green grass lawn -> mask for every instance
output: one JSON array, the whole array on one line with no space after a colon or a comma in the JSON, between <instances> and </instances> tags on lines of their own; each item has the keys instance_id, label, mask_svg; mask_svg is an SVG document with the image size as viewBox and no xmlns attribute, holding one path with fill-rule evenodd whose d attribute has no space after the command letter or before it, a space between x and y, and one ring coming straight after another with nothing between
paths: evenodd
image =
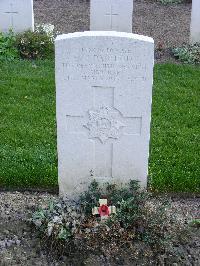
<instances>
[{"instance_id":1,"label":"green grass lawn","mask_svg":"<svg viewBox=\"0 0 200 266\"><path fill-rule=\"evenodd\" d=\"M37 62L36 65L26 61L17 61L8 63L0 63L0 74L1 116L0 145L0 186L32 187L34 186L41 187L57 186L57 170L56 147L55 109L55 95L54 72L54 66L53 62Z\"/></svg>"},{"instance_id":2,"label":"green grass lawn","mask_svg":"<svg viewBox=\"0 0 200 266\"><path fill-rule=\"evenodd\" d=\"M53 187L57 186L56 126L55 115L55 92L54 69L54 62L50 61L42 61L34 63L26 61L17 61L13 62L0 62L0 112L1 116L0 131L0 187ZM200 68L191 66L181 65L163 64L165 65L155 65L153 105L151 147L149 173L151 177L151 186L154 191L183 192L200 192L200 140L199 136L200 120Z\"/></svg>"}]
</instances>

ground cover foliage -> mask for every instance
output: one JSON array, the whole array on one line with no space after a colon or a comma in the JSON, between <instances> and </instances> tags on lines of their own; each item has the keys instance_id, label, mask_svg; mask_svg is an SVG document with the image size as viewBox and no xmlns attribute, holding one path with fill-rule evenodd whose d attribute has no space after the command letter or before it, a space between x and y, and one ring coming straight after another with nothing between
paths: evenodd
<instances>
[{"instance_id":1,"label":"ground cover foliage","mask_svg":"<svg viewBox=\"0 0 200 266\"><path fill-rule=\"evenodd\" d=\"M17 58L19 57L19 53L15 45L16 43L16 36L11 32L7 33L9 34L3 34L1 31L0 34L0 59L4 59L4 58L12 60L11 59Z\"/></svg>"},{"instance_id":2,"label":"ground cover foliage","mask_svg":"<svg viewBox=\"0 0 200 266\"><path fill-rule=\"evenodd\" d=\"M52 60L36 61L26 61L20 60L10 61L0 60L1 125L0 138L1 138L0 157L1 162L0 167L0 186L9 188L14 187L20 188L27 187L47 188L57 186L57 166L56 141L55 96L54 63ZM200 68L186 65L162 64L164 65L155 65L154 79L151 140L150 159L149 171L150 179L150 190L158 192L200 192L200 182L199 178L200 166L199 124Z\"/></svg>"},{"instance_id":3,"label":"ground cover foliage","mask_svg":"<svg viewBox=\"0 0 200 266\"><path fill-rule=\"evenodd\" d=\"M184 0L159 0L159 2L166 5L169 4L179 4L184 2Z\"/></svg>"},{"instance_id":4,"label":"ground cover foliage","mask_svg":"<svg viewBox=\"0 0 200 266\"><path fill-rule=\"evenodd\" d=\"M162 4L166 5L173 4L179 4L186 3L190 3L193 1L191 0L156 0Z\"/></svg>"},{"instance_id":5,"label":"ground cover foliage","mask_svg":"<svg viewBox=\"0 0 200 266\"><path fill-rule=\"evenodd\" d=\"M45 247L49 254L58 259L65 255L75 263L78 254L79 263L84 262L91 254L103 257L106 263L111 263L111 265L131 263L141 262L145 265L154 265L160 262L163 255L169 262L180 262L180 255L173 251L173 246L178 244L182 241L186 241L189 228L185 225L185 221L177 215L177 210L171 208L170 200L163 198L153 198L151 194L141 190L137 181L130 181L130 183L122 187L112 184L107 184L102 187L97 182L93 181L89 187L88 191L84 192L77 200L70 200L66 197L61 198L40 209L33 214L32 219L29 220L41 237L43 246ZM98 200L104 196L108 199L108 203L117 206L117 213L112 215L106 222L101 222L99 218L91 215L92 207L98 206Z\"/></svg>"},{"instance_id":6,"label":"ground cover foliage","mask_svg":"<svg viewBox=\"0 0 200 266\"><path fill-rule=\"evenodd\" d=\"M54 57L54 39L57 34L54 29L54 26L50 24L40 24L35 26L34 33L30 30L20 33L16 34L11 30L7 33L0 32L0 59L4 59L11 60L18 58L27 59L48 59Z\"/></svg>"},{"instance_id":7,"label":"ground cover foliage","mask_svg":"<svg viewBox=\"0 0 200 266\"><path fill-rule=\"evenodd\" d=\"M184 46L180 47L179 47L172 49L172 51L175 57L176 58L182 62L184 63L191 64L200 64L200 43L197 43L193 44L189 44L191 45L185 44Z\"/></svg>"}]
</instances>

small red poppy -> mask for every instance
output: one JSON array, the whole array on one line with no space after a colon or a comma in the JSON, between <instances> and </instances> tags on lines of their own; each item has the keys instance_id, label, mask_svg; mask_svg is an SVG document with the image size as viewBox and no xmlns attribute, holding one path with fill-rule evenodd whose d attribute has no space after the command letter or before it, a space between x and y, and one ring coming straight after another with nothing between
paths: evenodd
<instances>
[{"instance_id":1,"label":"small red poppy","mask_svg":"<svg viewBox=\"0 0 200 266\"><path fill-rule=\"evenodd\" d=\"M99 207L98 211L100 216L108 216L109 214L109 209L107 205L103 205Z\"/></svg>"}]
</instances>

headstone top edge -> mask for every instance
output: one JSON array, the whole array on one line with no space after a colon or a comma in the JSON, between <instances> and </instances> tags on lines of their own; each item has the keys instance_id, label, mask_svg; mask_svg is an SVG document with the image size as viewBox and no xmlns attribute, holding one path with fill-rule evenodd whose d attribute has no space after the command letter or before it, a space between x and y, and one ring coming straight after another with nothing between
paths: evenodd
<instances>
[{"instance_id":1,"label":"headstone top edge","mask_svg":"<svg viewBox=\"0 0 200 266\"><path fill-rule=\"evenodd\" d=\"M62 41L67 39L71 39L81 37L117 37L133 39L135 40L147 42L154 44L154 42L153 38L147 36L136 34L123 32L111 31L87 31L83 32L79 32L71 33L66 34L58 35L55 41L56 42Z\"/></svg>"}]
</instances>

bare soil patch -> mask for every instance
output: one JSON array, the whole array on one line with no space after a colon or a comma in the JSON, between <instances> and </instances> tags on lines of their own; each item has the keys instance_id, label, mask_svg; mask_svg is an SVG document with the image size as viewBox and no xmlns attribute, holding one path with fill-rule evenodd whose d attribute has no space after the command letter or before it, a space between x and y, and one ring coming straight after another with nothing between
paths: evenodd
<instances>
[{"instance_id":1,"label":"bare soil patch","mask_svg":"<svg viewBox=\"0 0 200 266\"><path fill-rule=\"evenodd\" d=\"M126 264L126 257L122 259L120 258L119 263L108 264L104 256L91 254L91 257L84 261L79 257L72 261L65 257L58 261L53 260L50 256L46 254L40 243L40 240L35 232L27 225L26 220L30 217L32 213L39 205L45 207L50 200L57 197L57 195L36 192L32 193L28 192L1 192L0 197L0 265L4 266L17 265L27 266L34 265L41 265L45 266L54 265L58 266L63 265L103 265L156 265L145 262L144 255L141 261L137 259L136 264ZM180 258L180 265L187 265L195 266L200 265L200 229L196 228L192 228L189 240L185 243L182 243L174 248ZM200 217L200 198L192 198L188 199L173 199L173 205L182 216L186 223L192 219ZM160 259L159 265L178 265L173 263L173 258L170 258L169 254L164 254ZM127 251L127 257L130 255Z\"/></svg>"}]
</instances>

